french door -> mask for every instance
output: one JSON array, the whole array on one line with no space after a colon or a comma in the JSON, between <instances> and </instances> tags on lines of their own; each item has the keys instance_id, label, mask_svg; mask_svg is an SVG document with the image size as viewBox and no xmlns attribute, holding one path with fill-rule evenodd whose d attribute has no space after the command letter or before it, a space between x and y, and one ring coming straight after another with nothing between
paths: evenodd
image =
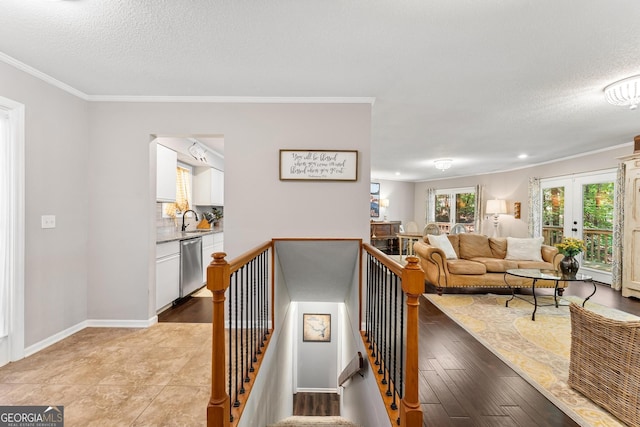
<instances>
[{"instance_id":1,"label":"french door","mask_svg":"<svg viewBox=\"0 0 640 427\"><path fill-rule=\"evenodd\" d=\"M552 245L560 242L564 236L581 239L585 242L586 250L578 257L581 267L579 272L593 276L594 280L611 284L612 247L613 235L614 184L616 179L615 169L591 173L541 180L542 230L545 244Z\"/></svg>"}]
</instances>

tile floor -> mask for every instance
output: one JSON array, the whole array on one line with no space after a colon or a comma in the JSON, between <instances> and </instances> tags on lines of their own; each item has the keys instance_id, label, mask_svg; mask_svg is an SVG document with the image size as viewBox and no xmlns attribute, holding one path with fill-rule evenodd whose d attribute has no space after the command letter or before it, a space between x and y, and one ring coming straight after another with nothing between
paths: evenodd
<instances>
[{"instance_id":1,"label":"tile floor","mask_svg":"<svg viewBox=\"0 0 640 427\"><path fill-rule=\"evenodd\" d=\"M211 335L211 324L175 323L159 323L147 329L102 328L87 328L31 356L0 368L0 405L64 405L65 427L111 426L202 426L206 424L206 409L210 393Z\"/></svg>"}]
</instances>

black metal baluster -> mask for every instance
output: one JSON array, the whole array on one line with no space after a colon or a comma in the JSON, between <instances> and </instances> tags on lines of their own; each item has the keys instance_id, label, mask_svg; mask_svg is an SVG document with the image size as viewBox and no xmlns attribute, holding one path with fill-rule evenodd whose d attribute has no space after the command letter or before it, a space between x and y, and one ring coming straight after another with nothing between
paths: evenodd
<instances>
[{"instance_id":1,"label":"black metal baluster","mask_svg":"<svg viewBox=\"0 0 640 427\"><path fill-rule=\"evenodd\" d=\"M376 357L375 364L378 365L379 363L378 356L379 334L380 325L379 324L380 317L379 314L380 303L379 299L380 281L380 268L379 264L377 260L375 260L376 274L375 286L376 286L374 298L375 303L373 323L373 334L372 357Z\"/></svg>"},{"instance_id":2,"label":"black metal baluster","mask_svg":"<svg viewBox=\"0 0 640 427\"><path fill-rule=\"evenodd\" d=\"M233 346L231 345L232 341L232 311L233 295L232 293L233 289L230 285L228 293L228 326L229 324L227 335L228 333L228 343L229 351L228 355L229 359L228 370L228 394L230 397L233 396L232 390L232 378L233 370L232 366ZM232 414L231 408L236 405L232 405L230 408L230 422L233 422L234 418Z\"/></svg>"},{"instance_id":3,"label":"black metal baluster","mask_svg":"<svg viewBox=\"0 0 640 427\"><path fill-rule=\"evenodd\" d=\"M239 276L238 272L235 272L234 275L235 297L234 324L229 326L235 330L235 338L234 342L235 352L235 358L232 363L233 363L235 374L235 396L234 407L240 407L239 397L240 389L238 378L239 371L238 364L239 356L238 317L239 310L238 309L238 304L239 300L238 295L238 284Z\"/></svg>"},{"instance_id":4,"label":"black metal baluster","mask_svg":"<svg viewBox=\"0 0 640 427\"><path fill-rule=\"evenodd\" d=\"M250 295L249 291L250 281L250 272L248 267L247 272L245 276L244 284L243 288L245 292L244 323L243 328L245 335L243 343L244 347L244 367L243 371L244 375L244 382L247 383L250 381L249 374L250 357L249 352L250 339L249 334L250 330L249 319L249 305Z\"/></svg>"},{"instance_id":5,"label":"black metal baluster","mask_svg":"<svg viewBox=\"0 0 640 427\"><path fill-rule=\"evenodd\" d=\"M381 332L380 339L381 347L379 350L379 354L381 354L381 362L378 370L378 374L385 374L382 379L381 384L387 384L386 374L385 372L386 368L385 353L386 346L387 322L386 303L388 283L388 274L387 267L383 266L382 288L381 303Z\"/></svg>"},{"instance_id":6,"label":"black metal baluster","mask_svg":"<svg viewBox=\"0 0 640 427\"><path fill-rule=\"evenodd\" d=\"M244 350L244 332L245 334L244 328L243 319L245 296L244 297L245 291L244 291L246 280L246 270L244 265L241 270L240 291L240 312L239 316L240 320L240 324L238 325L240 330L240 380L241 386L240 393L243 394L245 393L244 384L244 371L245 367L244 356L245 351Z\"/></svg>"},{"instance_id":7,"label":"black metal baluster","mask_svg":"<svg viewBox=\"0 0 640 427\"><path fill-rule=\"evenodd\" d=\"M252 266L253 276L251 284L252 297L251 302L251 365L250 372L255 372L255 366L252 364L257 362L256 343L256 338L257 334L256 327L256 304L257 268L257 261L255 258L252 262Z\"/></svg>"},{"instance_id":8,"label":"black metal baluster","mask_svg":"<svg viewBox=\"0 0 640 427\"><path fill-rule=\"evenodd\" d=\"M371 270L371 255L367 253L367 266L366 289L365 324L365 333L364 335L367 339L366 343L370 343L370 324L371 320L370 316L371 292L371 283L372 279Z\"/></svg>"},{"instance_id":9,"label":"black metal baluster","mask_svg":"<svg viewBox=\"0 0 640 427\"><path fill-rule=\"evenodd\" d=\"M390 384L393 383L393 391L391 388L391 384L387 392L387 396L392 396L392 402L391 407L393 410L397 410L396 395L397 367L397 349L398 333L397 302L399 289L398 284L398 277L395 275L394 280L393 309L393 369Z\"/></svg>"}]
</instances>

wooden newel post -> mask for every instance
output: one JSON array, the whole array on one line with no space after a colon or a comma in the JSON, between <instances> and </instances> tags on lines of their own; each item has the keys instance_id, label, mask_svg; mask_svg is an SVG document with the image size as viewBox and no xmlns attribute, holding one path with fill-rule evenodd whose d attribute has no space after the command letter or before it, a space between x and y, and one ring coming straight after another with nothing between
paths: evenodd
<instances>
[{"instance_id":1,"label":"wooden newel post","mask_svg":"<svg viewBox=\"0 0 640 427\"><path fill-rule=\"evenodd\" d=\"M400 425L404 427L419 427L423 425L423 416L419 399L418 386L419 382L418 361L418 349L419 297L424 291L424 274L419 264L418 258L414 256L409 256L405 267L402 273L402 288L407 297L406 301L407 309L405 372L405 390L400 409Z\"/></svg>"},{"instance_id":2,"label":"wooden newel post","mask_svg":"<svg viewBox=\"0 0 640 427\"><path fill-rule=\"evenodd\" d=\"M230 423L230 398L225 389L225 358L226 354L225 347L224 307L225 293L230 284L230 267L225 258L227 253L220 252L213 254L213 260L207 269L207 287L213 294L212 337L212 374L210 399L207 408L207 427L228 427Z\"/></svg>"}]
</instances>

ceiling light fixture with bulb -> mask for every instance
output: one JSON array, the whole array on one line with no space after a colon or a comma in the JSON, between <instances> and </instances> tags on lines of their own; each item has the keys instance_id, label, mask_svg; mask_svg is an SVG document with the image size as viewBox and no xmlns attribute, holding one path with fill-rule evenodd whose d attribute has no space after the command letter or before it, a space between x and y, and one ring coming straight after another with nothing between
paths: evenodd
<instances>
[{"instance_id":1,"label":"ceiling light fixture with bulb","mask_svg":"<svg viewBox=\"0 0 640 427\"><path fill-rule=\"evenodd\" d=\"M605 98L610 104L618 106L628 106L631 111L637 109L640 102L640 75L636 75L613 83L605 87L604 90Z\"/></svg>"},{"instance_id":2,"label":"ceiling light fixture with bulb","mask_svg":"<svg viewBox=\"0 0 640 427\"><path fill-rule=\"evenodd\" d=\"M439 160L434 160L434 164L436 168L444 172L445 170L449 169L452 165L453 160L451 159L437 159Z\"/></svg>"}]
</instances>

